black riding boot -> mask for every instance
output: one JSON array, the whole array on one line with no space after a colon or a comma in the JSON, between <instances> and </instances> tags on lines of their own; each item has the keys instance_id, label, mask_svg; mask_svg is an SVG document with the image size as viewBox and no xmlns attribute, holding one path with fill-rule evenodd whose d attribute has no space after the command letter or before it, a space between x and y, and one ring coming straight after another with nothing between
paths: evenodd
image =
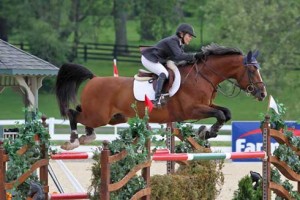
<instances>
[{"instance_id":1,"label":"black riding boot","mask_svg":"<svg viewBox=\"0 0 300 200\"><path fill-rule=\"evenodd\" d=\"M160 103L161 94L164 83L166 79L166 75L163 73L161 73L158 78L157 84L155 90L155 98L154 103L153 101L155 107L161 107L161 101Z\"/></svg>"}]
</instances>

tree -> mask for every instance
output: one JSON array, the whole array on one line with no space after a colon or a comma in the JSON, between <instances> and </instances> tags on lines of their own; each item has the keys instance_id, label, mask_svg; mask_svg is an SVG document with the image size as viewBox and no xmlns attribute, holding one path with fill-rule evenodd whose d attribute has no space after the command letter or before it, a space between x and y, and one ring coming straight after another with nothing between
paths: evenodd
<instances>
[{"instance_id":1,"label":"tree","mask_svg":"<svg viewBox=\"0 0 300 200\"><path fill-rule=\"evenodd\" d=\"M8 41L8 37L12 30L12 26L10 25L16 15L11 15L12 8L17 7L17 5L16 1L12 0L12 1L7 0L3 0L1 1L0 2L0 39L5 40L3 41Z\"/></svg>"},{"instance_id":2,"label":"tree","mask_svg":"<svg viewBox=\"0 0 300 200\"><path fill-rule=\"evenodd\" d=\"M7 41L8 40L7 27L7 21L5 17L0 15L0 39L5 40L3 41ZM4 2L0 1L0 13L2 13L3 9L3 3Z\"/></svg>"},{"instance_id":3,"label":"tree","mask_svg":"<svg viewBox=\"0 0 300 200\"><path fill-rule=\"evenodd\" d=\"M285 69L290 69L294 68L296 59L299 60L299 54L297 57L298 48L300 44L300 15L299 17L300 6L297 0L293 0L284 2L271 1L267 3L264 1L253 1L250 5L248 1L225 1L217 0L208 2L208 7L205 8L206 18L212 24L208 28L214 36L214 42L221 42L226 45L231 45L238 46L243 49L259 49L262 51L263 55L262 59L263 69L275 71ZM274 85L279 80L274 77L275 73L267 73L270 80ZM292 58L288 63L287 57ZM214 24L218 24L220 26L214 26ZM276 70L274 68L276 65Z\"/></svg>"},{"instance_id":4,"label":"tree","mask_svg":"<svg viewBox=\"0 0 300 200\"><path fill-rule=\"evenodd\" d=\"M195 24L196 29L197 27L199 28L195 30L197 34L200 38L200 44L203 45L206 43L204 39L204 12L207 0L190 0L183 3L182 8L186 14L186 15L197 19L198 23L199 24Z\"/></svg>"},{"instance_id":5,"label":"tree","mask_svg":"<svg viewBox=\"0 0 300 200\"><path fill-rule=\"evenodd\" d=\"M127 44L128 46L127 35L127 29L126 31L127 25L127 18L129 10L133 7L133 2L128 0L114 0L113 11L114 22L115 34L115 54L124 54L128 53L128 49Z\"/></svg>"},{"instance_id":6,"label":"tree","mask_svg":"<svg viewBox=\"0 0 300 200\"><path fill-rule=\"evenodd\" d=\"M238 47L246 51L251 50L258 49L262 52L259 60L261 63L261 70L270 93L274 95L279 95L284 90L289 90L292 92L299 92L299 83L300 73L294 73L300 70L298 64L300 60L299 48L300 44L300 5L297 0L283 1L252 1L251 2L245 0L241 1L230 0L226 1L218 0L213 1L208 1L206 7L202 9L205 14L205 18L208 23L206 27L206 31L211 33L213 42L219 43L225 45ZM294 101L293 108L300 108L300 104ZM290 97L284 96L285 100Z\"/></svg>"},{"instance_id":7,"label":"tree","mask_svg":"<svg viewBox=\"0 0 300 200\"><path fill-rule=\"evenodd\" d=\"M72 60L77 57L77 53L78 45L82 37L87 36L96 30L101 24L102 20L106 18L110 13L112 9L112 2L108 0L93 1L93 0L84 1L76 0L71 0L71 7L69 16L69 20L72 25L71 28L71 32L73 36L72 52L71 56L68 60ZM87 27L86 24L90 25L90 27Z\"/></svg>"},{"instance_id":8,"label":"tree","mask_svg":"<svg viewBox=\"0 0 300 200\"><path fill-rule=\"evenodd\" d=\"M3 15L0 15L0 19L4 16L10 26L7 29L8 35L12 33L16 39L23 41L28 42L31 53L54 64L59 65L67 60L72 61L77 58L77 48L79 43L83 37L87 37L94 33L96 33L102 21L110 14L112 7L111 1L105 0L94 1L90 0L85 1L73 0L60 1L60 0L45 1L35 0L28 1L4 0L0 6L0 10L3 9ZM72 41L71 52L69 49L69 42Z\"/></svg>"},{"instance_id":9,"label":"tree","mask_svg":"<svg viewBox=\"0 0 300 200\"><path fill-rule=\"evenodd\" d=\"M173 32L174 34L174 26L178 25L181 16L177 14L180 8L177 0L163 0L165 1L157 0L144 0L142 1L136 1L140 17L140 30L141 40L158 40L162 38L167 36Z\"/></svg>"}]
</instances>

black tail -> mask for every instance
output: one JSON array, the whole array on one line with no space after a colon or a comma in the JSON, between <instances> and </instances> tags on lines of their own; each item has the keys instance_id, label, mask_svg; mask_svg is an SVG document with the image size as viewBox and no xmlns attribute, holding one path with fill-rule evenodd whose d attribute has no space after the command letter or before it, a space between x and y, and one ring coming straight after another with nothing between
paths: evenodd
<instances>
[{"instance_id":1,"label":"black tail","mask_svg":"<svg viewBox=\"0 0 300 200\"><path fill-rule=\"evenodd\" d=\"M82 66L77 64L67 63L68 64L63 64L60 69L57 76L55 88L56 96L59 106L61 115L64 117L67 117L67 113L70 105L70 103L76 104L76 95L79 87L82 82L87 79L92 79L94 76L91 71L90 71L86 68Z\"/></svg>"}]
</instances>

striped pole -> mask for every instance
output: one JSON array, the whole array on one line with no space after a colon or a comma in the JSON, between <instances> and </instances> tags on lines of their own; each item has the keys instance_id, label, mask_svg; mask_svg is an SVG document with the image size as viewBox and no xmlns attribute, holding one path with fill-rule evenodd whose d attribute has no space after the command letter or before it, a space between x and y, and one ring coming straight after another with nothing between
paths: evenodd
<instances>
[{"instance_id":1,"label":"striped pole","mask_svg":"<svg viewBox=\"0 0 300 200\"><path fill-rule=\"evenodd\" d=\"M93 152L62 152L64 153L60 153L51 155L51 159L56 160L63 160L80 159L89 159L93 157Z\"/></svg>"},{"instance_id":2,"label":"striped pole","mask_svg":"<svg viewBox=\"0 0 300 200\"><path fill-rule=\"evenodd\" d=\"M166 152L164 149L164 152L160 151L152 156L152 160L159 161L178 161L199 160L213 160L234 159L240 159L259 158L263 159L267 156L266 155L264 151L248 152L242 152L222 153L172 153Z\"/></svg>"},{"instance_id":3,"label":"striped pole","mask_svg":"<svg viewBox=\"0 0 300 200\"><path fill-rule=\"evenodd\" d=\"M56 200L71 199L89 199L89 197L87 193L62 193L60 194L50 194L49 196L49 200Z\"/></svg>"}]
</instances>

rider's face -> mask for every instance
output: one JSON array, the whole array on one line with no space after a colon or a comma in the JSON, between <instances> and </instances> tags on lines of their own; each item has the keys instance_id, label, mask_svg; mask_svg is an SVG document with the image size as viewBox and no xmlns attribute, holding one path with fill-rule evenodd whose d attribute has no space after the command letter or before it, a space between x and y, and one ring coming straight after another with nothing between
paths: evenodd
<instances>
[{"instance_id":1,"label":"rider's face","mask_svg":"<svg viewBox=\"0 0 300 200\"><path fill-rule=\"evenodd\" d=\"M188 33L187 33L183 36L184 44L188 45L192 39L194 37Z\"/></svg>"}]
</instances>

